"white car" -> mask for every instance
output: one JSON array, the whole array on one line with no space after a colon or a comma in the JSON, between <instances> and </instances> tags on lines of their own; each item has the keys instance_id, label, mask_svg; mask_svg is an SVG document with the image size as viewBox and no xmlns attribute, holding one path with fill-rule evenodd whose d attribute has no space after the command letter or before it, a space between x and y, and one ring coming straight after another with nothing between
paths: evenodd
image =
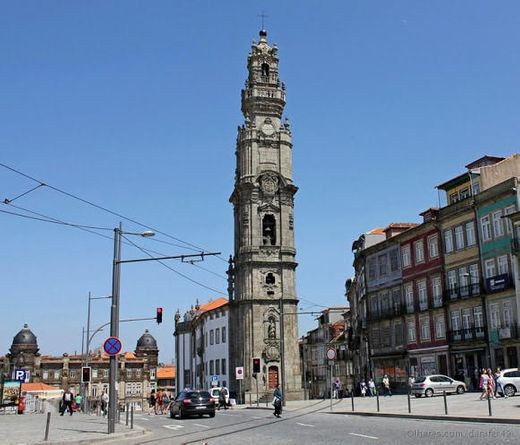
<instances>
[{"instance_id":1,"label":"white car","mask_svg":"<svg viewBox=\"0 0 520 445\"><path fill-rule=\"evenodd\" d=\"M464 382L458 381L444 375L430 375L424 376L417 377L411 387L411 394L415 394L415 397L420 397L423 395L427 397L431 397L436 394L442 395L444 391L447 393L452 393L463 394L466 390L466 386Z\"/></svg>"},{"instance_id":2,"label":"white car","mask_svg":"<svg viewBox=\"0 0 520 445\"><path fill-rule=\"evenodd\" d=\"M218 403L220 394L221 387L212 387L209 391L213 399L215 399L215 403ZM227 405L229 405L229 391L227 387L224 387L226 391L225 400Z\"/></svg>"},{"instance_id":3,"label":"white car","mask_svg":"<svg viewBox=\"0 0 520 445\"><path fill-rule=\"evenodd\" d=\"M500 371L500 376L497 380L497 389L502 388L506 396L511 397L515 395L515 393L520 391L520 371L516 368L511 368ZM502 393L500 390L497 392Z\"/></svg>"}]
</instances>

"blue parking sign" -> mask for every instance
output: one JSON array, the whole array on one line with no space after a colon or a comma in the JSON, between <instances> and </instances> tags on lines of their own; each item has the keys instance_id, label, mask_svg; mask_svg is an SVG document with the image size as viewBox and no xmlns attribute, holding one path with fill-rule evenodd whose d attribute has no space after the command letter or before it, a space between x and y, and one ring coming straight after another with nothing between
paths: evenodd
<instances>
[{"instance_id":1,"label":"blue parking sign","mask_svg":"<svg viewBox=\"0 0 520 445\"><path fill-rule=\"evenodd\" d=\"M29 382L29 370L22 368L14 368L12 376L13 380L22 381L20 382L25 383Z\"/></svg>"}]
</instances>

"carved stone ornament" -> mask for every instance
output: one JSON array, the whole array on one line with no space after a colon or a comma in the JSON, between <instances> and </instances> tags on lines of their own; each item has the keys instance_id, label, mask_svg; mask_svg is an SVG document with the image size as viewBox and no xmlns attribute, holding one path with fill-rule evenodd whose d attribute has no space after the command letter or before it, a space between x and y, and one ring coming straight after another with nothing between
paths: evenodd
<instances>
[{"instance_id":1,"label":"carved stone ornament","mask_svg":"<svg viewBox=\"0 0 520 445\"><path fill-rule=\"evenodd\" d=\"M278 254L279 248L275 246L267 246L263 245L265 246L259 246L260 248L260 255L263 257L268 257L275 256Z\"/></svg>"},{"instance_id":2,"label":"carved stone ornament","mask_svg":"<svg viewBox=\"0 0 520 445\"><path fill-rule=\"evenodd\" d=\"M278 190L278 177L272 174L266 174L262 176L261 181L261 187L264 194L273 196Z\"/></svg>"},{"instance_id":3,"label":"carved stone ornament","mask_svg":"<svg viewBox=\"0 0 520 445\"><path fill-rule=\"evenodd\" d=\"M280 355L279 346L278 342L269 342L264 349L264 354L266 361L277 361L280 359Z\"/></svg>"}]
</instances>

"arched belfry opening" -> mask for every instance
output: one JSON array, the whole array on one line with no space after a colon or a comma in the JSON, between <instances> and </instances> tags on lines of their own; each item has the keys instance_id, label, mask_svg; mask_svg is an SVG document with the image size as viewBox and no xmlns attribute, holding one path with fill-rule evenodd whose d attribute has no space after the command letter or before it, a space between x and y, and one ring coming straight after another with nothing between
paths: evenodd
<instances>
[{"instance_id":1,"label":"arched belfry opening","mask_svg":"<svg viewBox=\"0 0 520 445\"><path fill-rule=\"evenodd\" d=\"M269 72L270 68L268 64L264 62L261 66L262 76L267 77L269 76Z\"/></svg>"},{"instance_id":2,"label":"arched belfry opening","mask_svg":"<svg viewBox=\"0 0 520 445\"><path fill-rule=\"evenodd\" d=\"M274 215L268 214L263 217L262 226L262 233L263 245L276 245L276 221Z\"/></svg>"}]
</instances>

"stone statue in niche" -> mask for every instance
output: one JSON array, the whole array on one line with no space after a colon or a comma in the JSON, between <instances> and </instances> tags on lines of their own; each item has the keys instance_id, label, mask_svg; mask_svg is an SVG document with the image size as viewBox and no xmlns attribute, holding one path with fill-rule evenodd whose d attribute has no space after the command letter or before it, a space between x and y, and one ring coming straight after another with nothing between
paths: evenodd
<instances>
[{"instance_id":1,"label":"stone statue in niche","mask_svg":"<svg viewBox=\"0 0 520 445\"><path fill-rule=\"evenodd\" d=\"M269 319L268 332L268 338L271 339L276 339L276 323L273 317L270 317Z\"/></svg>"}]
</instances>

